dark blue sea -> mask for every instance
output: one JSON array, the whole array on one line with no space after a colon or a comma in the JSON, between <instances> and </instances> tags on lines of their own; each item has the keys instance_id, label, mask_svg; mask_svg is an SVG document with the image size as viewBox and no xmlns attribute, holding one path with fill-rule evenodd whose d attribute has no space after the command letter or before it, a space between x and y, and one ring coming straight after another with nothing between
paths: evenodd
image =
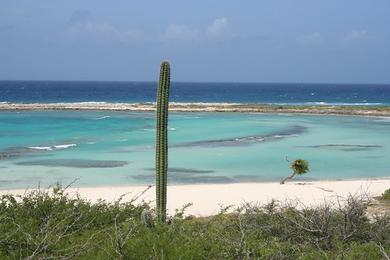
<instances>
[{"instance_id":1,"label":"dark blue sea","mask_svg":"<svg viewBox=\"0 0 390 260\"><path fill-rule=\"evenodd\" d=\"M197 83L171 82L171 101L178 102L224 102L247 103L290 104L335 104L358 105L390 105L390 84L385 85L371 84L299 84L265 83ZM64 81L0 81L0 102L22 103L90 102L151 102L155 101L157 82L86 82Z\"/></svg>"}]
</instances>

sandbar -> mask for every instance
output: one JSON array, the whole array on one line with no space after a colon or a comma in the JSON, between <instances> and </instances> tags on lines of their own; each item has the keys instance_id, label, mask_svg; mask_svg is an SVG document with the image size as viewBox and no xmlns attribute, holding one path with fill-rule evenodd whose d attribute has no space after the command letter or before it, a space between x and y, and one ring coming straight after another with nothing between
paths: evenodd
<instances>
[{"instance_id":1,"label":"sandbar","mask_svg":"<svg viewBox=\"0 0 390 260\"><path fill-rule=\"evenodd\" d=\"M373 116L390 116L390 106L372 106L338 105L286 105L231 103L183 103L171 102L168 109L173 112L241 112L264 113L283 113L306 114L331 115L350 115ZM57 103L16 103L0 102L0 111L47 110L91 110L114 111L134 111L151 112L156 110L156 104L151 102L149 103L118 103L96 102Z\"/></svg>"}]
</instances>

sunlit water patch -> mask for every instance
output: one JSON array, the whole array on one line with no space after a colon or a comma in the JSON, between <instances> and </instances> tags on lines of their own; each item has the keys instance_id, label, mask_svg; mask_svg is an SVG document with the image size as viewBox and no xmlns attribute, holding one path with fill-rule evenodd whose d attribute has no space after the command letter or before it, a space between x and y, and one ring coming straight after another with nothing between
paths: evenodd
<instances>
[{"instance_id":1,"label":"sunlit water patch","mask_svg":"<svg viewBox=\"0 0 390 260\"><path fill-rule=\"evenodd\" d=\"M277 181L291 172L286 159L304 158L310 162L312 172L300 178L308 180L365 178L374 177L390 177L390 121L385 118L371 117L327 116L242 113L171 113L169 124L169 184L257 182ZM154 184L154 165L155 117L154 113L120 112L69 111L45 111L43 112L0 112L0 189L33 187L39 184L45 186L58 182L69 183L79 177L75 185L84 186Z\"/></svg>"}]
</instances>

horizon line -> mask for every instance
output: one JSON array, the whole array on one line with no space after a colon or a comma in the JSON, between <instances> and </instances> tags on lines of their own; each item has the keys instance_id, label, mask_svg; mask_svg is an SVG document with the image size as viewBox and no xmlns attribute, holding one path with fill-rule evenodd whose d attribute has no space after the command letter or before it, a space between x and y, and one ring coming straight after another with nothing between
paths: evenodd
<instances>
[{"instance_id":1,"label":"horizon line","mask_svg":"<svg viewBox=\"0 0 390 260\"><path fill-rule=\"evenodd\" d=\"M180 81L182 80L176 81L172 80L171 82L176 83L187 83L210 84L287 84L296 85L300 84L305 85L311 84L322 85L390 85L390 83L359 83L353 82L349 83L343 82L278 82L274 81L269 82L265 81L264 82L256 81L201 81ZM157 83L157 81L147 80L85 80L87 79L79 80L66 80L60 79L62 80L44 79L36 79L30 80L24 79L20 80L16 79L0 79L0 82L59 82L94 82L99 83L97 82L108 83Z\"/></svg>"}]
</instances>

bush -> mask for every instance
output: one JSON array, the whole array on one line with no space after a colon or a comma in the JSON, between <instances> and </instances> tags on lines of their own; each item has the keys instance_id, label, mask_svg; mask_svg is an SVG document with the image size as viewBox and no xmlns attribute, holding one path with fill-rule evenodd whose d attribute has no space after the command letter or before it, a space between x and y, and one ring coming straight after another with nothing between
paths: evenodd
<instances>
[{"instance_id":1,"label":"bush","mask_svg":"<svg viewBox=\"0 0 390 260\"><path fill-rule=\"evenodd\" d=\"M367 243L365 244L352 244L350 249L348 251L345 256L345 259L351 260L360 259L381 259L383 258L383 254L379 246L372 243Z\"/></svg>"},{"instance_id":2,"label":"bush","mask_svg":"<svg viewBox=\"0 0 390 260\"><path fill-rule=\"evenodd\" d=\"M61 187L56 187L53 192L33 191L23 196L1 196L0 201L0 259L43 259L47 258L62 259L68 258L81 259L202 259L323 259L335 258L356 259L380 259L388 256L390 248L390 216L378 216L369 222L365 214L366 202L360 198L350 197L340 206L336 208L325 205L313 208L302 207L298 210L294 204L283 204L274 201L270 204L257 206L245 205L229 213L224 211L217 215L203 218L197 217L185 217L182 211L169 218L168 224L153 225L145 224L145 212L153 212L149 205L143 204L138 206L120 201L110 203L103 201L93 204L78 197L69 197Z\"/></svg>"},{"instance_id":3,"label":"bush","mask_svg":"<svg viewBox=\"0 0 390 260\"><path fill-rule=\"evenodd\" d=\"M381 200L390 201L390 188L386 190L385 190L381 196Z\"/></svg>"}]
</instances>

